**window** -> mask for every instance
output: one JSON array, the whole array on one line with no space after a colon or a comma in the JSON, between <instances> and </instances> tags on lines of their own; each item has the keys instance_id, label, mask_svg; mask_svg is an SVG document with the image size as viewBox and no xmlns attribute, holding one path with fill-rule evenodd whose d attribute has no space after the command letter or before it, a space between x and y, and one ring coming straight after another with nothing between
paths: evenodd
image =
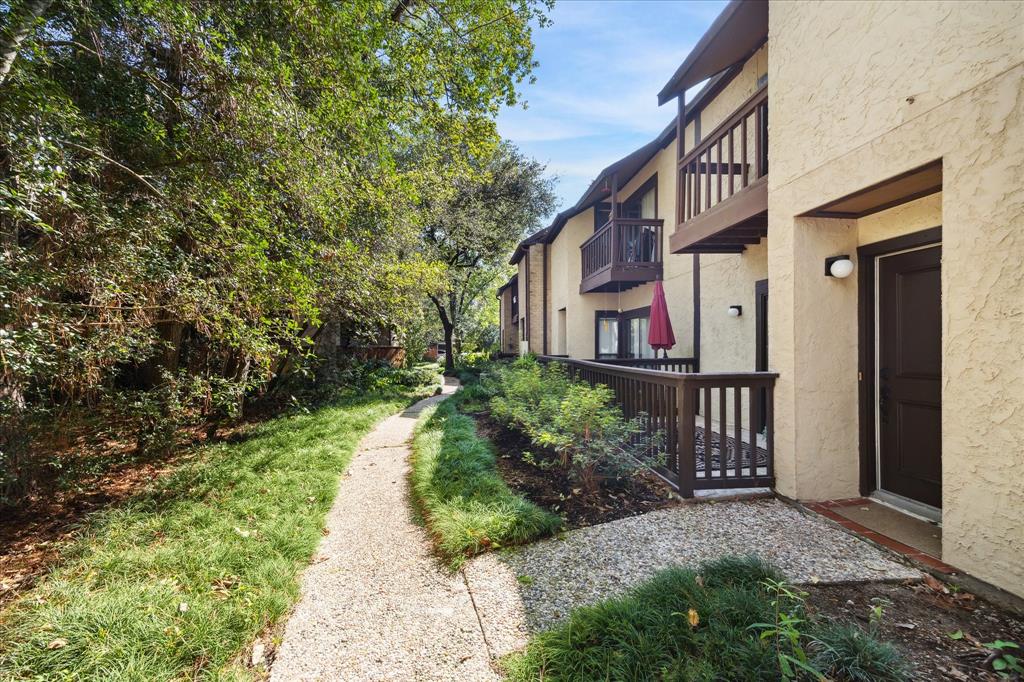
<instances>
[{"instance_id":1,"label":"window","mask_svg":"<svg viewBox=\"0 0 1024 682\"><path fill-rule=\"evenodd\" d=\"M625 241L625 258L626 262L644 263L657 261L657 229L652 225L634 225L625 230L621 238ZM657 219L657 175L655 174L629 198L622 208L622 217L632 219Z\"/></svg>"},{"instance_id":2,"label":"window","mask_svg":"<svg viewBox=\"0 0 1024 682\"><path fill-rule=\"evenodd\" d=\"M618 313L598 311L596 325L596 358L601 359L619 357L619 322Z\"/></svg>"},{"instance_id":3,"label":"window","mask_svg":"<svg viewBox=\"0 0 1024 682\"><path fill-rule=\"evenodd\" d=\"M649 317L636 317L629 320L629 337L627 347L627 357L636 358L651 358L655 357L654 351L648 343Z\"/></svg>"},{"instance_id":4,"label":"window","mask_svg":"<svg viewBox=\"0 0 1024 682\"><path fill-rule=\"evenodd\" d=\"M606 224L610 218L610 203L606 202L598 203L594 208L594 231L596 232Z\"/></svg>"},{"instance_id":5,"label":"window","mask_svg":"<svg viewBox=\"0 0 1024 682\"><path fill-rule=\"evenodd\" d=\"M623 358L653 358L657 355L648 343L650 307L645 307L620 313L613 311L597 311L596 318L595 358L600 359Z\"/></svg>"}]
</instances>

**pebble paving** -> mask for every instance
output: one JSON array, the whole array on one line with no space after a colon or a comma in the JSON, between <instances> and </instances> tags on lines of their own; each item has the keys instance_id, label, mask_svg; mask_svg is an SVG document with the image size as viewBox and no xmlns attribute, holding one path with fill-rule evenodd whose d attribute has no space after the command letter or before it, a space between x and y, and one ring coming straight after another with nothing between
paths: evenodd
<instances>
[{"instance_id":1,"label":"pebble paving","mask_svg":"<svg viewBox=\"0 0 1024 682\"><path fill-rule=\"evenodd\" d=\"M302 597L290 619L271 671L271 680L389 680L458 681L497 680L479 622L462 574L451 574L438 564L425 531L411 520L408 500L409 440L421 410L453 392L458 385L453 381L444 387L444 395L422 401L402 413L388 418L365 438L341 482L337 499L326 521L327 534L302 580Z\"/></svg>"},{"instance_id":2,"label":"pebble paving","mask_svg":"<svg viewBox=\"0 0 1024 682\"><path fill-rule=\"evenodd\" d=\"M619 594L670 565L697 567L701 562L725 555L756 554L774 563L794 583L867 581L921 579L919 571L893 560L889 555L827 523L776 500L689 504L568 532L557 538L480 557L468 563L465 571L490 647L499 656L524 646L529 635L559 622L575 607Z\"/></svg>"}]
</instances>

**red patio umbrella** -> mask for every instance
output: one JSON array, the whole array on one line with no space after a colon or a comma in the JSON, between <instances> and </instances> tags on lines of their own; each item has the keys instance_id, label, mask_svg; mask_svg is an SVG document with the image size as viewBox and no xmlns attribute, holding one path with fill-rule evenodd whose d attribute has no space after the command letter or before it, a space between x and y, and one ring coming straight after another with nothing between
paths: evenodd
<instances>
[{"instance_id":1,"label":"red patio umbrella","mask_svg":"<svg viewBox=\"0 0 1024 682\"><path fill-rule=\"evenodd\" d=\"M674 346L676 342L667 308L663 286L661 281L657 280L654 285L653 296L650 311L648 338L648 343L653 349L666 351Z\"/></svg>"}]
</instances>

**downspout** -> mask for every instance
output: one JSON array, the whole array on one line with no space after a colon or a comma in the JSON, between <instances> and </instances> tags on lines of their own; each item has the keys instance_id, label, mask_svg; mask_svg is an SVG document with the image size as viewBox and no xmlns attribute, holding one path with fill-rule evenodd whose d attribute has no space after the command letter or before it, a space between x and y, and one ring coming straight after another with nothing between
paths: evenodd
<instances>
[{"instance_id":1,"label":"downspout","mask_svg":"<svg viewBox=\"0 0 1024 682\"><path fill-rule=\"evenodd\" d=\"M693 303L694 307L693 312L693 346L694 372L700 372L700 351L701 329L700 283L700 253L693 253Z\"/></svg>"},{"instance_id":2,"label":"downspout","mask_svg":"<svg viewBox=\"0 0 1024 682\"><path fill-rule=\"evenodd\" d=\"M545 242L542 247L543 267L543 295L542 299L543 309L543 351L544 355L549 355L549 350L548 331L549 327L548 310L549 263L548 249L549 245Z\"/></svg>"},{"instance_id":3,"label":"downspout","mask_svg":"<svg viewBox=\"0 0 1024 682\"><path fill-rule=\"evenodd\" d=\"M694 359L694 372L700 372L701 309L700 298L700 260L699 253L694 253L692 263L693 311L693 328L692 355ZM679 200L679 163L685 156L685 90L680 92L677 101L677 194L676 221L677 225L681 224L685 209Z\"/></svg>"},{"instance_id":4,"label":"downspout","mask_svg":"<svg viewBox=\"0 0 1024 682\"><path fill-rule=\"evenodd\" d=\"M528 348L531 336L530 331L532 317L530 307L530 261L529 248L528 246L524 255L525 261L524 275L525 277L525 288L526 298L524 311L526 316L524 325L525 331L525 338Z\"/></svg>"}]
</instances>

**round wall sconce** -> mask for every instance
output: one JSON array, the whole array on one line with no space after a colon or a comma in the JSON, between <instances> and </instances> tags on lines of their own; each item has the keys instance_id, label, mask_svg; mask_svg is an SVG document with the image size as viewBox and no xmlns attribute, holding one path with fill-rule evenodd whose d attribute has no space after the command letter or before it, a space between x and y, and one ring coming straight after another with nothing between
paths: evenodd
<instances>
[{"instance_id":1,"label":"round wall sconce","mask_svg":"<svg viewBox=\"0 0 1024 682\"><path fill-rule=\"evenodd\" d=\"M848 255L841 255L828 258L825 261L825 275L831 277L842 279L848 277L854 271L854 264Z\"/></svg>"},{"instance_id":2,"label":"round wall sconce","mask_svg":"<svg viewBox=\"0 0 1024 682\"><path fill-rule=\"evenodd\" d=\"M738 317L742 315L742 305L733 305L728 308L727 313L730 317Z\"/></svg>"}]
</instances>

